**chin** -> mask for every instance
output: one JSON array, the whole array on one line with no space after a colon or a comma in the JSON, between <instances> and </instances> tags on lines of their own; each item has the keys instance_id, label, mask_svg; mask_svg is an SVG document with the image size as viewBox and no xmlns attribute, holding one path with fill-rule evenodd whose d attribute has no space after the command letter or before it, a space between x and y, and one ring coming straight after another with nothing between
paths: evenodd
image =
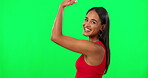
<instances>
[{"instance_id":1,"label":"chin","mask_svg":"<svg viewBox=\"0 0 148 78\"><path fill-rule=\"evenodd\" d=\"M88 35L84 35L84 36L89 37Z\"/></svg>"},{"instance_id":2,"label":"chin","mask_svg":"<svg viewBox=\"0 0 148 78\"><path fill-rule=\"evenodd\" d=\"M84 34L83 32L83 35L89 37L91 35L87 34Z\"/></svg>"},{"instance_id":3,"label":"chin","mask_svg":"<svg viewBox=\"0 0 148 78\"><path fill-rule=\"evenodd\" d=\"M83 31L83 35L88 37L92 36L93 32L87 32Z\"/></svg>"}]
</instances>

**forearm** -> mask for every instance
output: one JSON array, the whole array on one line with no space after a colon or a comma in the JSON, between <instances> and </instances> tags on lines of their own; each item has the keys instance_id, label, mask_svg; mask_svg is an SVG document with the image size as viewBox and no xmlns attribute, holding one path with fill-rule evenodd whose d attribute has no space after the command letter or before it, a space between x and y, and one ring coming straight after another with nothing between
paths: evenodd
<instances>
[{"instance_id":1,"label":"forearm","mask_svg":"<svg viewBox=\"0 0 148 78\"><path fill-rule=\"evenodd\" d=\"M51 39L59 37L63 35L62 32L62 21L64 9L62 6L60 6L56 17L52 31L52 34Z\"/></svg>"}]
</instances>

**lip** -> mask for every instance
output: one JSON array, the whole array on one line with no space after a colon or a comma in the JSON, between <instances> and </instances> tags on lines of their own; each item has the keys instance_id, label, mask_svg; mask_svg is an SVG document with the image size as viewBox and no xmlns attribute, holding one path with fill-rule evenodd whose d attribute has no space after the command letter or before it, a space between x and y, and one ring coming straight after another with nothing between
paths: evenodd
<instances>
[{"instance_id":1,"label":"lip","mask_svg":"<svg viewBox=\"0 0 148 78\"><path fill-rule=\"evenodd\" d=\"M83 30L85 31L83 32L91 32L89 31Z\"/></svg>"},{"instance_id":2,"label":"lip","mask_svg":"<svg viewBox=\"0 0 148 78\"><path fill-rule=\"evenodd\" d=\"M89 28L84 28L84 32L91 32L93 30ZM89 31L85 29L87 29L91 30Z\"/></svg>"}]
</instances>

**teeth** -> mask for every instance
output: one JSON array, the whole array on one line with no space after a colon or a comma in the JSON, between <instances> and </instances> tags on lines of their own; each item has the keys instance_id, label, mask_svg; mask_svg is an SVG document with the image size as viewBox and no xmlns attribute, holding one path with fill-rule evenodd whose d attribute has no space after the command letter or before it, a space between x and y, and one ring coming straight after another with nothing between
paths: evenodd
<instances>
[{"instance_id":1,"label":"teeth","mask_svg":"<svg viewBox=\"0 0 148 78\"><path fill-rule=\"evenodd\" d=\"M92 31L90 29L86 28L84 29L87 31Z\"/></svg>"}]
</instances>

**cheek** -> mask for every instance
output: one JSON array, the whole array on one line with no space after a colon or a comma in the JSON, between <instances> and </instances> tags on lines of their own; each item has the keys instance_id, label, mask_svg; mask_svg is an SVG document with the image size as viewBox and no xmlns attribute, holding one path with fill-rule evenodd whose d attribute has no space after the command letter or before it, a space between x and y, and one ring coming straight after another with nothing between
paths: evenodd
<instances>
[{"instance_id":1,"label":"cheek","mask_svg":"<svg viewBox=\"0 0 148 78\"><path fill-rule=\"evenodd\" d=\"M94 26L93 28L94 32L98 33L99 31L99 27L98 26Z\"/></svg>"},{"instance_id":2,"label":"cheek","mask_svg":"<svg viewBox=\"0 0 148 78\"><path fill-rule=\"evenodd\" d=\"M99 30L99 26L98 25L94 25L91 27L95 30Z\"/></svg>"}]
</instances>

